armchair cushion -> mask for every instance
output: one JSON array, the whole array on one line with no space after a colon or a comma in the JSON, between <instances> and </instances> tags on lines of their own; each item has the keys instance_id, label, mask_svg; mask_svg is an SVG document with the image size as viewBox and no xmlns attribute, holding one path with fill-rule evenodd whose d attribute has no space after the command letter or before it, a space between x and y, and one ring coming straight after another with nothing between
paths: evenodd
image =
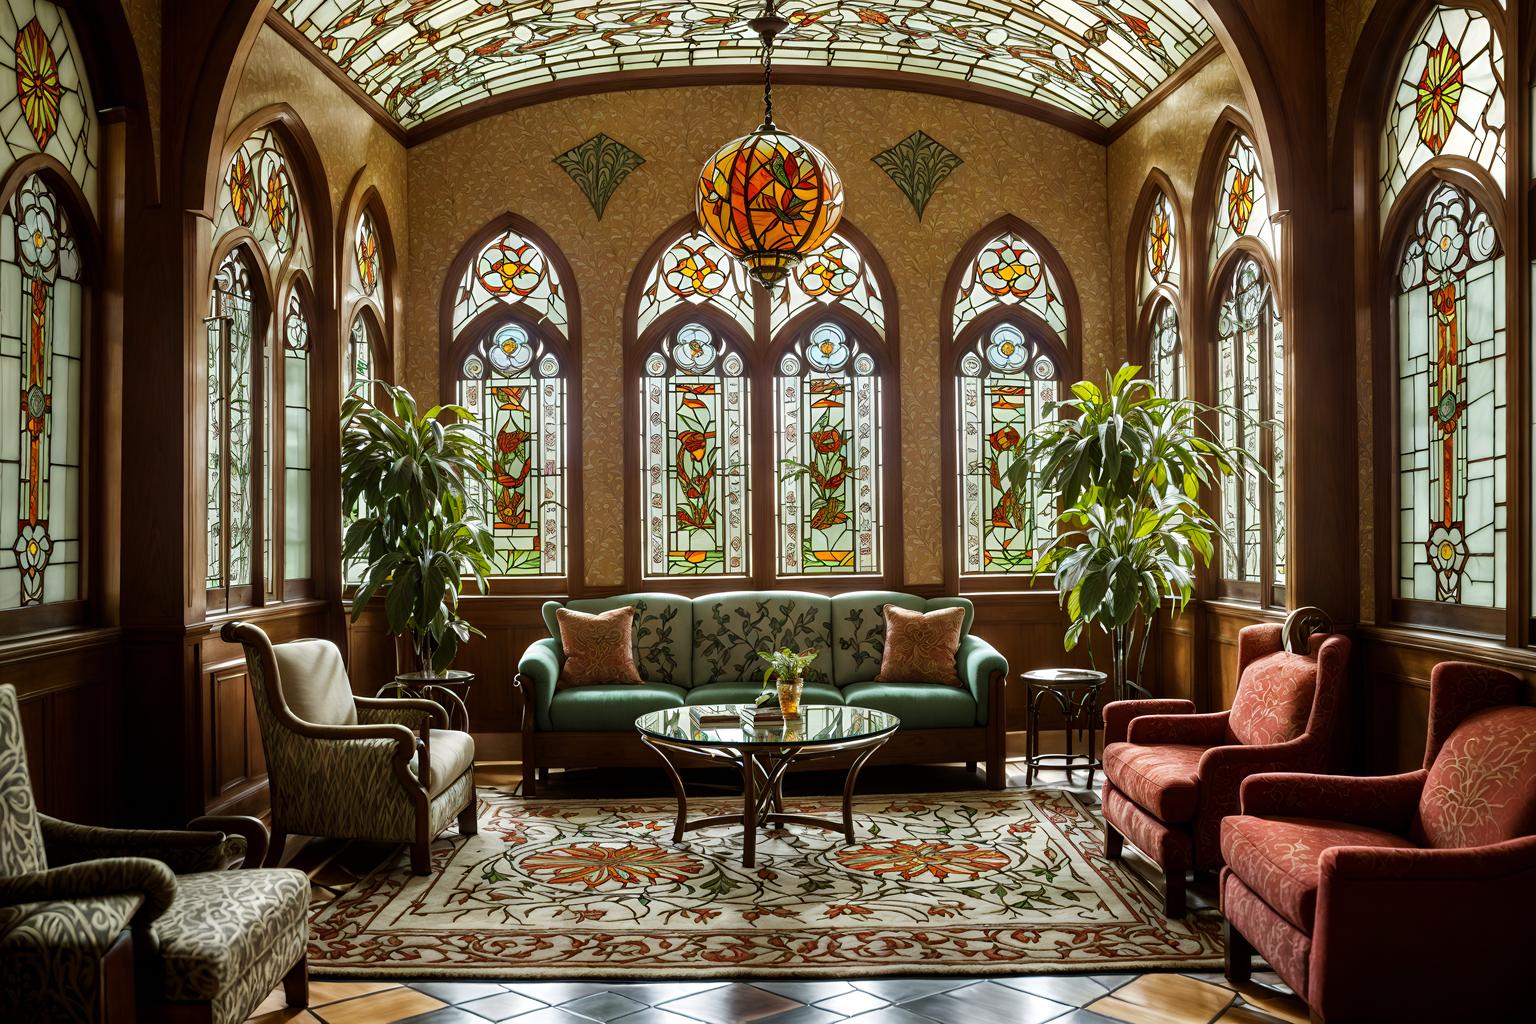
<instances>
[{"instance_id":1,"label":"armchair cushion","mask_svg":"<svg viewBox=\"0 0 1536 1024\"><path fill-rule=\"evenodd\" d=\"M1303 655L1279 652L1261 658L1247 667L1233 701L1227 725L1232 741L1250 745L1282 743L1296 738L1304 733L1312 710L1318 667L1317 661Z\"/></svg>"},{"instance_id":2,"label":"armchair cushion","mask_svg":"<svg viewBox=\"0 0 1536 1024\"><path fill-rule=\"evenodd\" d=\"M303 640L281 644L274 648L283 699L294 715L303 721L318 725L355 725L358 721L350 685L340 653L334 644L324 640Z\"/></svg>"},{"instance_id":3,"label":"armchair cushion","mask_svg":"<svg viewBox=\"0 0 1536 1024\"><path fill-rule=\"evenodd\" d=\"M428 788L429 796L436 797L473 765L475 751L474 742L470 734L462 731L431 729L429 735L430 784ZM410 766L413 773L417 773L417 759L412 759Z\"/></svg>"},{"instance_id":4,"label":"armchair cushion","mask_svg":"<svg viewBox=\"0 0 1536 1024\"><path fill-rule=\"evenodd\" d=\"M552 728L564 731L633 731L635 719L646 712L684 706L686 691L679 687L662 684L632 684L591 685L558 690L551 701L549 713Z\"/></svg>"},{"instance_id":5,"label":"armchair cushion","mask_svg":"<svg viewBox=\"0 0 1536 1024\"><path fill-rule=\"evenodd\" d=\"M1429 768L1412 833L1423 845L1438 848L1484 846L1536 833L1536 707L1502 707L1474 713L1453 730Z\"/></svg>"},{"instance_id":6,"label":"armchair cushion","mask_svg":"<svg viewBox=\"0 0 1536 1024\"><path fill-rule=\"evenodd\" d=\"M1222 821L1221 847L1226 865L1269 906L1298 928L1309 933L1313 931L1323 852L1332 847L1414 848L1415 844L1408 838L1365 826L1312 819L1229 816Z\"/></svg>"},{"instance_id":7,"label":"armchair cushion","mask_svg":"<svg viewBox=\"0 0 1536 1024\"><path fill-rule=\"evenodd\" d=\"M876 682L852 684L843 690L843 697L848 705L879 710L895 715L906 729L923 729L953 727L975 727L978 723L976 702L968 689L921 682Z\"/></svg>"},{"instance_id":8,"label":"armchair cushion","mask_svg":"<svg viewBox=\"0 0 1536 1024\"><path fill-rule=\"evenodd\" d=\"M310 890L307 877L300 871L280 869L206 873L180 877L176 901L152 927L152 936L158 947L164 995L169 1002L211 1002L215 1024L238 1024L304 953L308 932L306 918Z\"/></svg>"},{"instance_id":9,"label":"armchair cushion","mask_svg":"<svg viewBox=\"0 0 1536 1024\"><path fill-rule=\"evenodd\" d=\"M1175 744L1151 746L1122 742L1106 745L1103 754L1104 772L1109 781L1136 804L1166 823L1190 822L1195 817L1199 796L1199 772L1201 759L1208 747Z\"/></svg>"}]
</instances>

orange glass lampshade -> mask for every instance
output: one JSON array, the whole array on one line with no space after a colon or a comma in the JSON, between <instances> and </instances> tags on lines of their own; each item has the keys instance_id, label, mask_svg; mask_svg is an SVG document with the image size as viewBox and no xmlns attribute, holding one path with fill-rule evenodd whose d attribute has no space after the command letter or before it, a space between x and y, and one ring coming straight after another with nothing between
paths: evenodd
<instances>
[{"instance_id":1,"label":"orange glass lampshade","mask_svg":"<svg viewBox=\"0 0 1536 1024\"><path fill-rule=\"evenodd\" d=\"M697 216L703 232L746 265L749 275L771 290L786 277L792 267L831 236L840 221L844 200L843 183L829 160L815 146L767 124L751 134L727 143L708 159L701 172L697 202Z\"/></svg>"}]
</instances>

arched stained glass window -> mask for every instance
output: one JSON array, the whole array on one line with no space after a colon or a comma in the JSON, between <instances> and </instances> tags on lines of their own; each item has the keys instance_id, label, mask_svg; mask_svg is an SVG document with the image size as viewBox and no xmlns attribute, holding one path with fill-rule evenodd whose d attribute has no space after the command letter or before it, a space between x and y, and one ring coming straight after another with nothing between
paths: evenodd
<instances>
[{"instance_id":1,"label":"arched stained glass window","mask_svg":"<svg viewBox=\"0 0 1536 1024\"><path fill-rule=\"evenodd\" d=\"M1163 189L1157 188L1152 198L1141 238L1139 299L1142 312L1140 318L1145 376L1152 381L1160 396L1176 399L1188 396L1180 317L1177 302L1181 274L1177 216L1172 200Z\"/></svg>"},{"instance_id":2,"label":"arched stained glass window","mask_svg":"<svg viewBox=\"0 0 1536 1024\"><path fill-rule=\"evenodd\" d=\"M0 123L6 127L0 135L0 168L7 167L29 153L40 152L58 159L68 170L92 210L96 210L98 149L96 109L88 83L77 60L79 49L68 20L61 8L47 0L16 0L0 6L0 74L15 85L0 108Z\"/></svg>"},{"instance_id":3,"label":"arched stained glass window","mask_svg":"<svg viewBox=\"0 0 1536 1024\"><path fill-rule=\"evenodd\" d=\"M1401 448L1399 452L1399 597L1468 606L1503 607L1505 601L1506 517L1506 305L1503 297L1504 253L1490 216L1468 192L1446 181L1430 189L1400 255L1396 318Z\"/></svg>"},{"instance_id":4,"label":"arched stained glass window","mask_svg":"<svg viewBox=\"0 0 1536 1024\"><path fill-rule=\"evenodd\" d=\"M480 517L492 526L497 574L509 576L560 576L566 573L566 525L568 506L566 487L566 383L558 347L534 324L513 317L488 330L463 354L458 385L460 404L474 411L490 442L496 460L493 474L476 488Z\"/></svg>"},{"instance_id":5,"label":"arched stained glass window","mask_svg":"<svg viewBox=\"0 0 1536 1024\"><path fill-rule=\"evenodd\" d=\"M266 128L258 131L238 147L227 165L221 188L221 201L214 222L214 238L218 239L235 230L244 229L251 233L268 264L274 267L282 263L304 235L290 164L273 129Z\"/></svg>"},{"instance_id":6,"label":"arched stained glass window","mask_svg":"<svg viewBox=\"0 0 1536 1024\"><path fill-rule=\"evenodd\" d=\"M816 323L780 357L776 375L777 535L779 575L876 574L881 572L882 517L881 510L881 383L876 354L851 331L832 319Z\"/></svg>"},{"instance_id":7,"label":"arched stained glass window","mask_svg":"<svg viewBox=\"0 0 1536 1024\"><path fill-rule=\"evenodd\" d=\"M963 274L954 306L953 335L958 338L966 326L978 316L999 305L1019 305L1036 315L1062 338L1067 334L1066 309L1053 273L1034 246L1021 235L1011 231L1006 231L982 246Z\"/></svg>"},{"instance_id":8,"label":"arched stained glass window","mask_svg":"<svg viewBox=\"0 0 1536 1024\"><path fill-rule=\"evenodd\" d=\"M1159 189L1149 211L1141 259L1142 271L1140 296L1144 299L1160 286L1177 290L1180 280L1177 223L1172 203L1166 194Z\"/></svg>"},{"instance_id":9,"label":"arched stained glass window","mask_svg":"<svg viewBox=\"0 0 1536 1024\"><path fill-rule=\"evenodd\" d=\"M976 337L959 358L956 378L960 460L961 573L965 575L1030 573L1042 545L1054 535L1055 495L1033 488L1014 495L1007 477L1025 437L1045 416L1045 405L1057 399L1062 370L1055 357L1026 323L1007 318Z\"/></svg>"},{"instance_id":10,"label":"arched stained glass window","mask_svg":"<svg viewBox=\"0 0 1536 1024\"><path fill-rule=\"evenodd\" d=\"M1412 175L1427 163L1441 156L1462 156L1485 168L1502 192L1506 171L1506 135L1503 50L1496 30L1485 15L1471 8L1438 6L1429 14L1401 63L1382 139L1381 166L1381 222L1384 229L1387 213Z\"/></svg>"},{"instance_id":11,"label":"arched stained glass window","mask_svg":"<svg viewBox=\"0 0 1536 1024\"><path fill-rule=\"evenodd\" d=\"M563 335L569 325L566 296L558 274L546 254L534 241L510 229L488 242L469 263L459 283L454 306L452 326L455 336L477 315L495 303L523 305L539 320Z\"/></svg>"},{"instance_id":12,"label":"arched stained glass window","mask_svg":"<svg viewBox=\"0 0 1536 1024\"><path fill-rule=\"evenodd\" d=\"M378 293L382 275L382 260L377 226L369 210L364 209L359 216L354 239L352 266L355 285L360 293L368 297L373 297Z\"/></svg>"},{"instance_id":13,"label":"arched stained glass window","mask_svg":"<svg viewBox=\"0 0 1536 1024\"><path fill-rule=\"evenodd\" d=\"M1178 314L1171 302L1166 299L1158 299L1151 316L1147 376L1156 386L1159 396L1171 399L1185 398L1185 361Z\"/></svg>"},{"instance_id":14,"label":"arched stained glass window","mask_svg":"<svg viewBox=\"0 0 1536 1024\"><path fill-rule=\"evenodd\" d=\"M750 528L749 385L744 357L724 332L703 319L688 320L659 335L644 356L640 381L641 445L641 485L644 526L642 561L644 576L692 575L743 576L750 571Z\"/></svg>"},{"instance_id":15,"label":"arched stained glass window","mask_svg":"<svg viewBox=\"0 0 1536 1024\"><path fill-rule=\"evenodd\" d=\"M358 383L374 377L373 332L366 318L359 314L354 319L348 336L346 364L344 370L344 387L349 394Z\"/></svg>"},{"instance_id":16,"label":"arched stained glass window","mask_svg":"<svg viewBox=\"0 0 1536 1024\"><path fill-rule=\"evenodd\" d=\"M84 291L81 258L69 220L58 198L40 175L26 177L0 216L0 371L0 382L4 382L0 442L0 609L74 600L81 596L81 453Z\"/></svg>"},{"instance_id":17,"label":"arched stained glass window","mask_svg":"<svg viewBox=\"0 0 1536 1024\"><path fill-rule=\"evenodd\" d=\"M208 540L206 584L209 590L231 591L252 584L255 450L252 420L253 411L256 308L250 268L239 248L226 254L214 278L207 324L207 392L208 444L206 472Z\"/></svg>"},{"instance_id":18,"label":"arched stained glass window","mask_svg":"<svg viewBox=\"0 0 1536 1024\"><path fill-rule=\"evenodd\" d=\"M693 231L670 244L650 269L641 294L636 323L636 334L642 334L665 312L680 305L711 306L728 315L750 334L754 328L754 296L743 266L701 232Z\"/></svg>"},{"instance_id":19,"label":"arched stained glass window","mask_svg":"<svg viewBox=\"0 0 1536 1024\"><path fill-rule=\"evenodd\" d=\"M775 334L801 312L817 304L841 306L858 315L883 338L885 334L885 307L875 276L856 246L844 238L835 234L791 270L784 284L772 297L770 330Z\"/></svg>"},{"instance_id":20,"label":"arched stained glass window","mask_svg":"<svg viewBox=\"0 0 1536 1024\"><path fill-rule=\"evenodd\" d=\"M1270 198L1256 148L1250 138L1242 132L1236 132L1231 139L1221 165L1209 256L1212 270L1239 238L1247 236L1257 239L1271 254L1280 252L1277 226L1273 220Z\"/></svg>"},{"instance_id":21,"label":"arched stained glass window","mask_svg":"<svg viewBox=\"0 0 1536 1024\"><path fill-rule=\"evenodd\" d=\"M311 573L311 409L310 355L312 330L310 314L297 289L291 286L283 328L283 390L285 455L284 462L284 563L286 577L305 580Z\"/></svg>"},{"instance_id":22,"label":"arched stained glass window","mask_svg":"<svg viewBox=\"0 0 1536 1024\"><path fill-rule=\"evenodd\" d=\"M1229 543L1220 543L1221 578L1239 585L1240 596L1259 596L1263 584L1282 587L1286 577L1285 488L1283 334L1272 284L1258 261L1245 255L1234 261L1224 284L1218 314L1216 347L1218 428L1223 443L1246 451L1255 461L1235 476L1223 479L1220 491L1220 523Z\"/></svg>"}]
</instances>

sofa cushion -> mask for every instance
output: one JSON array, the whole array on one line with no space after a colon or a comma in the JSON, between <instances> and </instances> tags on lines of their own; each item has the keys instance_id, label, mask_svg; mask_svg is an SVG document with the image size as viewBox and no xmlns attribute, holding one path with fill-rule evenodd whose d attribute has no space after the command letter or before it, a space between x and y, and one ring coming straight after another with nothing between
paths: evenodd
<instances>
[{"instance_id":1,"label":"sofa cushion","mask_svg":"<svg viewBox=\"0 0 1536 1024\"><path fill-rule=\"evenodd\" d=\"M658 683L583 686L557 691L550 704L550 718L553 728L558 731L633 731L636 718L648 712L684 706L684 688Z\"/></svg>"},{"instance_id":2,"label":"sofa cushion","mask_svg":"<svg viewBox=\"0 0 1536 1024\"><path fill-rule=\"evenodd\" d=\"M305 722L317 725L354 725L358 722L352 691L340 653L335 645L325 640L301 640L275 645L273 650L284 701L296 717Z\"/></svg>"},{"instance_id":3,"label":"sofa cushion","mask_svg":"<svg viewBox=\"0 0 1536 1024\"><path fill-rule=\"evenodd\" d=\"M1429 769L1413 828L1414 837L1429 846L1440 848L1482 846L1536 833L1536 707L1498 707L1468 716L1448 737Z\"/></svg>"},{"instance_id":4,"label":"sofa cushion","mask_svg":"<svg viewBox=\"0 0 1536 1024\"><path fill-rule=\"evenodd\" d=\"M967 688L935 685L931 683L867 682L853 684L842 689L843 697L850 706L865 707L893 714L900 720L902 729L969 727L978 725L976 702Z\"/></svg>"},{"instance_id":5,"label":"sofa cushion","mask_svg":"<svg viewBox=\"0 0 1536 1024\"><path fill-rule=\"evenodd\" d=\"M1313 930L1322 853L1333 846L1365 846L1383 848L1414 848L1415 844L1405 837L1363 826L1319 820L1288 818L1264 818L1238 815L1225 817L1221 826L1221 848L1226 865L1255 893L1293 925L1309 933Z\"/></svg>"},{"instance_id":6,"label":"sofa cushion","mask_svg":"<svg viewBox=\"0 0 1536 1024\"><path fill-rule=\"evenodd\" d=\"M563 607L579 612L596 613L626 606L633 607L635 612L632 634L636 665L643 680L685 687L690 686L692 667L692 603L687 597L658 593L636 593L605 598L572 600L564 603L551 601L542 606L543 617L551 636L559 639L556 609Z\"/></svg>"},{"instance_id":7,"label":"sofa cushion","mask_svg":"<svg viewBox=\"0 0 1536 1024\"><path fill-rule=\"evenodd\" d=\"M620 607L594 614L561 607L556 612L560 643L565 655L557 685L563 687L613 683L638 684L642 679L636 666L633 639L634 607Z\"/></svg>"},{"instance_id":8,"label":"sofa cushion","mask_svg":"<svg viewBox=\"0 0 1536 1024\"><path fill-rule=\"evenodd\" d=\"M964 610L957 608L938 609L932 612L914 612L888 605L884 610L886 636L880 672L874 681L882 682L930 683L957 687L963 685L957 671L957 656L963 633Z\"/></svg>"},{"instance_id":9,"label":"sofa cushion","mask_svg":"<svg viewBox=\"0 0 1536 1024\"><path fill-rule=\"evenodd\" d=\"M474 741L469 733L452 730L431 729L429 735L430 784L428 788L429 796L435 796L442 792L462 774L473 765L475 753ZM414 758L408 763L412 773L416 774L418 761Z\"/></svg>"},{"instance_id":10,"label":"sofa cushion","mask_svg":"<svg viewBox=\"0 0 1536 1024\"><path fill-rule=\"evenodd\" d=\"M151 926L164 979L164 993L168 1002L212 1002L212 1019L219 1024L237 1024L245 1019L303 954L308 936L306 915L310 893L308 878L299 870L256 870L214 872L179 876L177 894L169 910Z\"/></svg>"},{"instance_id":11,"label":"sofa cushion","mask_svg":"<svg viewBox=\"0 0 1536 1024\"><path fill-rule=\"evenodd\" d=\"M762 689L761 683L753 681L725 681L695 686L687 692L685 699L686 705L723 704L752 704ZM841 705L845 703L843 693L836 687L829 684L806 683L802 695L802 704Z\"/></svg>"},{"instance_id":12,"label":"sofa cushion","mask_svg":"<svg viewBox=\"0 0 1536 1024\"><path fill-rule=\"evenodd\" d=\"M1231 739L1246 745L1285 743L1304 734L1312 710L1318 670L1318 661L1304 655L1277 652L1251 663L1243 673L1228 719L1228 731Z\"/></svg>"},{"instance_id":13,"label":"sofa cushion","mask_svg":"<svg viewBox=\"0 0 1536 1024\"><path fill-rule=\"evenodd\" d=\"M1208 748L1190 745L1145 745L1127 742L1119 742L1106 745L1102 757L1106 778L1127 797L1142 808L1164 822L1177 823L1193 820L1198 803L1200 759Z\"/></svg>"},{"instance_id":14,"label":"sofa cushion","mask_svg":"<svg viewBox=\"0 0 1536 1024\"><path fill-rule=\"evenodd\" d=\"M714 682L759 678L766 664L757 653L787 647L796 651L815 649L818 657L805 674L806 682L827 683L832 679L831 599L821 595L789 591L741 591L697 597L693 603L693 686Z\"/></svg>"},{"instance_id":15,"label":"sofa cushion","mask_svg":"<svg viewBox=\"0 0 1536 1024\"><path fill-rule=\"evenodd\" d=\"M831 597L833 640L833 679L840 688L855 683L873 681L880 669L884 648L885 625L884 608L888 605L911 611L926 612L952 607L962 608L965 612L962 633L968 633L973 619L973 604L966 598L944 598L926 599L905 593L885 591L857 591Z\"/></svg>"}]
</instances>

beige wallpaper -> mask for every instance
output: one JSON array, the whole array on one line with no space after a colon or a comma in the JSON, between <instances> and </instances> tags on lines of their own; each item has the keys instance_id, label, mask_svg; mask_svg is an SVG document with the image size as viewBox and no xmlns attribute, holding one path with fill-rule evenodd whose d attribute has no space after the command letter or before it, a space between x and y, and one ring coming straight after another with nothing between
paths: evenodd
<instances>
[{"instance_id":1,"label":"beige wallpaper","mask_svg":"<svg viewBox=\"0 0 1536 1024\"><path fill-rule=\"evenodd\" d=\"M1127 333L1136 325L1126 325L1125 253L1136 203L1150 171L1156 167L1168 175L1176 193L1175 200L1184 219L1185 245L1197 227L1192 225L1194 189L1203 152L1217 117L1228 105L1243 113L1248 108L1234 67L1226 54L1220 54L1109 145L1107 161L1108 225L1113 294L1111 306L1116 352L1129 353Z\"/></svg>"},{"instance_id":2,"label":"beige wallpaper","mask_svg":"<svg viewBox=\"0 0 1536 1024\"><path fill-rule=\"evenodd\" d=\"M411 276L406 286L406 381L420 393L437 393L437 305L448 265L472 232L507 210L526 216L553 237L573 266L582 303L583 438L595 439L582 453L587 505L586 578L593 585L620 584L623 576L622 532L592 512L623 493L622 448L608 440L622 435L621 311L632 273L645 250L675 220L691 209L697 171L716 146L753 128L761 118L760 92L752 86L648 90L560 100L482 120L409 150ZM938 344L940 293L956 251L977 229L1008 211L1041 230L1060 250L1082 298L1084 370L1098 374L1111 347L1104 148L1060 129L987 106L935 97L884 91L788 86L774 90L778 122L822 147L845 178L848 219L867 234L891 270L900 307L903 531L907 583L936 583L942 580ZM920 128L957 152L965 161L939 188L920 223L907 200L870 157ZM601 221L553 157L602 131L640 153L647 161L618 188Z\"/></svg>"},{"instance_id":3,"label":"beige wallpaper","mask_svg":"<svg viewBox=\"0 0 1536 1024\"><path fill-rule=\"evenodd\" d=\"M1325 22L1326 54L1325 76L1327 93L1328 137L1331 145L1334 136L1342 93L1352 57L1359 37L1375 5L1376 0L1327 0L1324 13Z\"/></svg>"}]
</instances>

